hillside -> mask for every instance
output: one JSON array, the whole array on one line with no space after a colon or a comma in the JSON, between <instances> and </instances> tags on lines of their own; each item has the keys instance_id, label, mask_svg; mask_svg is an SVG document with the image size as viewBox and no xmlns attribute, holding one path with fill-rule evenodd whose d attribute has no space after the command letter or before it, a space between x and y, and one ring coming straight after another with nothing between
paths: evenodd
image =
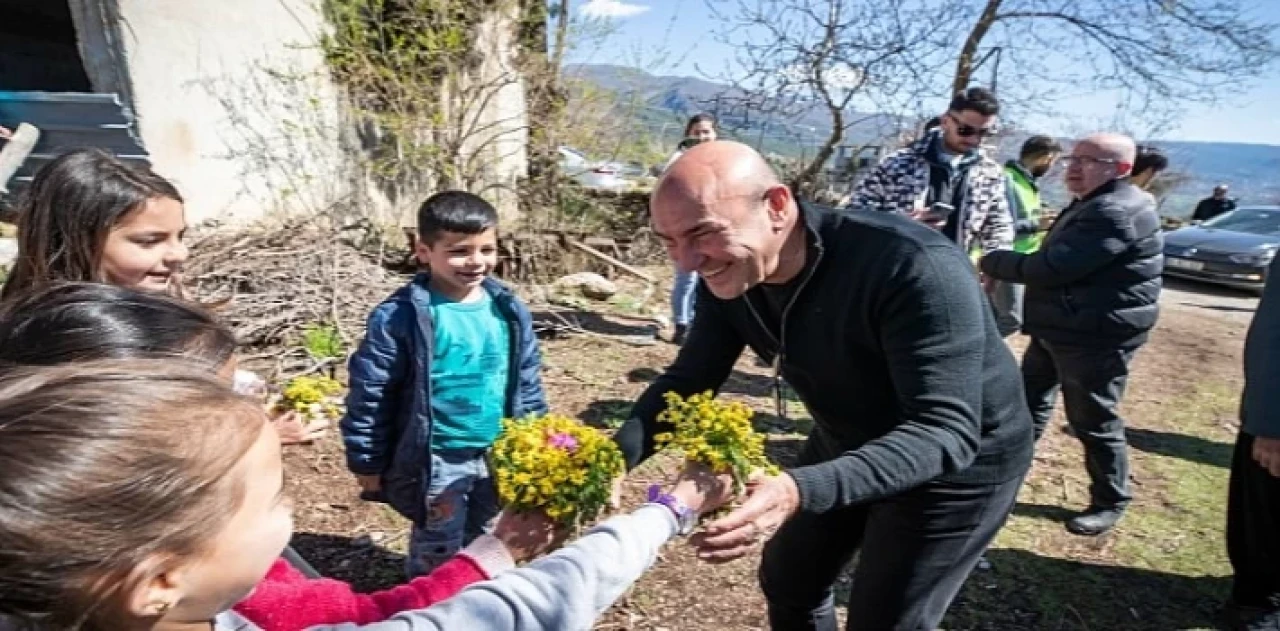
<instances>
[{"instance_id":1,"label":"hillside","mask_svg":"<svg viewBox=\"0 0 1280 631\"><path fill-rule=\"evenodd\" d=\"M739 93L729 86L697 78L656 75L635 68L611 65L580 64L566 67L566 74L583 80L637 102L637 123L673 145L678 139L680 126L687 117L700 111L712 111L721 118L728 135L767 151L795 157L812 153L826 136L829 125L825 110L818 107L802 109L797 115L785 119L757 116L753 118L734 111L729 105ZM1208 195L1214 185L1227 182L1232 188L1232 194L1243 203L1280 203L1280 146L1233 143L1158 141L1152 143L1165 149L1171 158L1171 169L1188 175L1190 180L1172 192L1161 211L1174 215L1189 214L1196 200ZM848 142L857 144L910 128L915 122L901 121L892 116L850 112L851 118L866 119L852 130ZM1066 197L1057 177L1051 175L1046 183L1046 193L1051 203L1061 203ZM1000 140L998 158L1003 160L1015 154L1022 138L1011 137Z\"/></svg>"}]
</instances>

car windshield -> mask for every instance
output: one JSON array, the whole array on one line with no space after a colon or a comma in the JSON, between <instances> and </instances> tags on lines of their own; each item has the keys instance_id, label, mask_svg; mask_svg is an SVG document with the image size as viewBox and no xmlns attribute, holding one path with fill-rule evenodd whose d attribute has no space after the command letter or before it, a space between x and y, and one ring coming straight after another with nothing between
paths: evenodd
<instances>
[{"instance_id":1,"label":"car windshield","mask_svg":"<svg viewBox=\"0 0 1280 631\"><path fill-rule=\"evenodd\" d=\"M1240 208L1207 221L1202 225L1206 227L1265 236L1280 236L1280 210L1276 210L1252 208Z\"/></svg>"}]
</instances>

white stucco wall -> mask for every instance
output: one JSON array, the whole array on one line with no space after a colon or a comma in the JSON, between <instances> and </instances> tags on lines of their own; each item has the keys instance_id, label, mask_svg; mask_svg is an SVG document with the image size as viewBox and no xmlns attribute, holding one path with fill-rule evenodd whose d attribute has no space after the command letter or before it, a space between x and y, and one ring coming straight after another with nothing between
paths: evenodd
<instances>
[{"instance_id":1,"label":"white stucco wall","mask_svg":"<svg viewBox=\"0 0 1280 631\"><path fill-rule=\"evenodd\" d=\"M249 219L269 212L320 209L349 193L344 156L338 137L338 100L315 42L325 25L317 7L309 0L114 0L123 25L118 29L142 141L152 156L155 170L175 182L187 201L188 221Z\"/></svg>"},{"instance_id":2,"label":"white stucco wall","mask_svg":"<svg viewBox=\"0 0 1280 631\"><path fill-rule=\"evenodd\" d=\"M327 27L316 0L73 0L83 56L96 89L120 92L132 100L142 141L152 157L155 170L175 182L186 199L189 224L212 219L230 221L251 219L270 213L316 212L350 201L364 214L383 221L409 223L422 197L432 192L412 185L391 195L359 170L359 142L340 106L340 93L330 79L317 40ZM478 85L493 86L493 93L466 100L476 107L475 128L466 143L483 167L484 181L470 186L510 217L518 207L517 183L527 172L527 121L523 80L515 68L517 2L486 18L474 45L484 60L474 79Z\"/></svg>"}]
</instances>

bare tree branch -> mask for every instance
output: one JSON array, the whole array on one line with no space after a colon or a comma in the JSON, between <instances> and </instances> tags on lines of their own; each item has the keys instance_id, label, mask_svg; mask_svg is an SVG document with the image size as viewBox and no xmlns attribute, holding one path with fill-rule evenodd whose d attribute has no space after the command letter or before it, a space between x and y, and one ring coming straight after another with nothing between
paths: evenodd
<instances>
[{"instance_id":1,"label":"bare tree branch","mask_svg":"<svg viewBox=\"0 0 1280 631\"><path fill-rule=\"evenodd\" d=\"M964 24L965 14L945 10L954 0L707 0L722 24L715 36L736 51L735 65L718 78L732 86L719 100L723 108L720 118L730 127L751 128L762 119L781 120L822 129L825 138L801 168L796 183L803 189L811 188L823 172L829 159L854 129L887 114L886 121L913 105L910 101L937 84L936 62L949 50ZM876 115L858 114L858 105L875 107ZM881 136L897 133L897 123L879 131Z\"/></svg>"},{"instance_id":2,"label":"bare tree branch","mask_svg":"<svg viewBox=\"0 0 1280 631\"><path fill-rule=\"evenodd\" d=\"M1186 103L1214 103L1239 91L1241 85L1266 75L1280 58L1280 45L1277 41L1278 25L1257 17L1257 4L1243 0L1134 0L1126 3L1107 0L987 0L981 12L971 18L971 28L961 47L952 84L957 91L970 83L976 70L974 62L985 51L1000 50L1005 60L1000 73L1022 76L1030 81L1000 82L1016 93L1038 86L1074 94L1084 90L1118 90L1122 95L1123 105L1136 116L1168 121Z\"/></svg>"}]
</instances>

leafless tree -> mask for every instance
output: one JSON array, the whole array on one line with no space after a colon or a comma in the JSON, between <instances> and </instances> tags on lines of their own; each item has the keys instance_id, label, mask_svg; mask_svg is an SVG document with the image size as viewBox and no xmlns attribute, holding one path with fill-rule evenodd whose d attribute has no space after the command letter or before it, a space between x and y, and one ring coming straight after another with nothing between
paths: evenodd
<instances>
[{"instance_id":1,"label":"leafless tree","mask_svg":"<svg viewBox=\"0 0 1280 631\"><path fill-rule=\"evenodd\" d=\"M815 110L825 112L831 130L800 171L796 184L810 186L851 129L874 120L893 121L892 114L906 111L937 89L940 68L948 66L943 51L954 50L953 43L963 36L962 13L951 8L962 0L707 0L717 20L722 24L715 36L738 52L736 61L720 75L734 86L721 99L721 105L735 120L750 117L790 120ZM889 136L897 132L896 124L882 132Z\"/></svg>"},{"instance_id":2,"label":"leafless tree","mask_svg":"<svg viewBox=\"0 0 1280 631\"><path fill-rule=\"evenodd\" d=\"M1052 112L1058 99L1071 93L1110 91L1119 96L1118 116L1128 119L1140 117L1164 127L1186 103L1218 102L1238 91L1242 83L1264 76L1280 56L1276 25L1257 15L1262 5L1254 0L977 0L962 9L972 25L959 50L952 81L953 92L964 89L981 70L978 65L989 64L1004 102L1016 101L1043 112Z\"/></svg>"}]
</instances>

